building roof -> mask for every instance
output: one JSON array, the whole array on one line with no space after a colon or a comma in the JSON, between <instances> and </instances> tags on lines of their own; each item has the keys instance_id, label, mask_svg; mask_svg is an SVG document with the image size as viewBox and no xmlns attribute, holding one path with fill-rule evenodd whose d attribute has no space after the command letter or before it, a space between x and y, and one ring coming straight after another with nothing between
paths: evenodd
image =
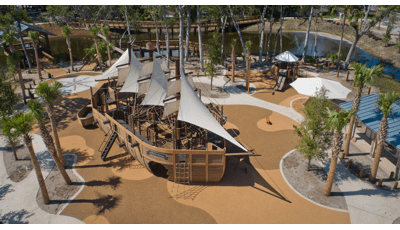
<instances>
[{"instance_id":1,"label":"building roof","mask_svg":"<svg viewBox=\"0 0 400 230\"><path fill-rule=\"evenodd\" d=\"M378 99L378 93L373 94L361 97L359 109L357 113L358 117L358 120L362 121L366 126L374 132L377 133L379 128L380 122L383 116L381 110L376 107L375 103ZM388 142L395 146L397 150L400 150L400 101L396 101L391 107L392 111L392 116L388 116L388 134L386 140ZM343 109L350 110L354 100L342 103L340 105Z\"/></svg>"},{"instance_id":2,"label":"building roof","mask_svg":"<svg viewBox=\"0 0 400 230\"><path fill-rule=\"evenodd\" d=\"M21 32L23 32L27 30L34 30L39 32L48 34L49 35L57 36L57 35L50 32L46 31L41 28L28 24L21 22ZM17 31L18 29L18 25L16 21L14 24L14 27ZM4 33L4 31L0 31L0 38Z\"/></svg>"}]
</instances>

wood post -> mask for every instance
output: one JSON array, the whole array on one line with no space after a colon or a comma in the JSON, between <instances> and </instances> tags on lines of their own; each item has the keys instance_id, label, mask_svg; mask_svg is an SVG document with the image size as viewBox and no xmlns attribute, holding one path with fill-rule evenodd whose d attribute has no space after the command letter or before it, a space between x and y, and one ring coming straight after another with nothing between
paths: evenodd
<instances>
[{"instance_id":1,"label":"wood post","mask_svg":"<svg viewBox=\"0 0 400 230\"><path fill-rule=\"evenodd\" d=\"M340 68L340 64L337 71L337 78L339 78Z\"/></svg>"},{"instance_id":2,"label":"wood post","mask_svg":"<svg viewBox=\"0 0 400 230\"><path fill-rule=\"evenodd\" d=\"M232 72L232 82L235 82L235 72L236 56L235 49L232 49L231 56Z\"/></svg>"},{"instance_id":3,"label":"wood post","mask_svg":"<svg viewBox=\"0 0 400 230\"><path fill-rule=\"evenodd\" d=\"M347 72L346 83L348 81L350 70L348 70Z\"/></svg>"},{"instance_id":4,"label":"wood post","mask_svg":"<svg viewBox=\"0 0 400 230\"><path fill-rule=\"evenodd\" d=\"M331 63L329 61L327 69L327 74L329 72L330 66Z\"/></svg>"},{"instance_id":5,"label":"wood post","mask_svg":"<svg viewBox=\"0 0 400 230\"><path fill-rule=\"evenodd\" d=\"M371 87L369 87L368 91L368 95L370 95Z\"/></svg>"},{"instance_id":6,"label":"wood post","mask_svg":"<svg viewBox=\"0 0 400 230\"><path fill-rule=\"evenodd\" d=\"M383 179L379 179L378 186L378 187L382 187Z\"/></svg>"},{"instance_id":7,"label":"wood post","mask_svg":"<svg viewBox=\"0 0 400 230\"><path fill-rule=\"evenodd\" d=\"M247 70L247 74L246 85L247 91L249 94L250 79L251 62L251 60L248 54L248 58L249 57L247 62L248 64Z\"/></svg>"},{"instance_id":8,"label":"wood post","mask_svg":"<svg viewBox=\"0 0 400 230\"><path fill-rule=\"evenodd\" d=\"M180 75L180 70L179 65L180 67L180 62L179 58L176 58L175 61L175 77L181 76Z\"/></svg>"}]
</instances>

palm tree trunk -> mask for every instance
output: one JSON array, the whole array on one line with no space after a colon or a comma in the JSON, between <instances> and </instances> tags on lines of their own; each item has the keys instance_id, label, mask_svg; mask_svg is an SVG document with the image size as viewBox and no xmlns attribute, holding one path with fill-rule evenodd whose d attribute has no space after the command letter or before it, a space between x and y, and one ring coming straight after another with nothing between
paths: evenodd
<instances>
[{"instance_id":1,"label":"palm tree trunk","mask_svg":"<svg viewBox=\"0 0 400 230\"><path fill-rule=\"evenodd\" d=\"M111 61L112 61L111 58L110 45L110 41L108 37L106 43L107 44L107 48L109 63L110 68L112 64Z\"/></svg>"},{"instance_id":2,"label":"palm tree trunk","mask_svg":"<svg viewBox=\"0 0 400 230\"><path fill-rule=\"evenodd\" d=\"M338 60L337 58L338 62L340 60L340 56L342 44L344 32L345 27L344 24L345 26L346 15L347 17L346 10L343 15L342 29L341 38L339 46L338 55Z\"/></svg>"},{"instance_id":3,"label":"palm tree trunk","mask_svg":"<svg viewBox=\"0 0 400 230\"><path fill-rule=\"evenodd\" d=\"M190 27L190 7L191 6L187 5L187 18L186 35L186 44L185 57L185 61L188 61L189 57L189 43Z\"/></svg>"},{"instance_id":4,"label":"palm tree trunk","mask_svg":"<svg viewBox=\"0 0 400 230\"><path fill-rule=\"evenodd\" d=\"M154 23L155 23L156 35L156 44L157 52L160 53L159 42L159 35L158 26L156 20L156 15L153 15Z\"/></svg>"},{"instance_id":5,"label":"palm tree trunk","mask_svg":"<svg viewBox=\"0 0 400 230\"><path fill-rule=\"evenodd\" d=\"M98 45L97 37L94 37L95 44L97 53L97 58L99 65L99 66L102 70L101 60L101 57L99 52Z\"/></svg>"},{"instance_id":6,"label":"palm tree trunk","mask_svg":"<svg viewBox=\"0 0 400 230\"><path fill-rule=\"evenodd\" d=\"M387 117L385 116L383 116L379 127L378 130L378 143L377 148L375 154L374 161L372 166L371 173L369 179L371 182L375 182L376 176L378 169L380 159L382 152L383 147L387 134L388 126Z\"/></svg>"},{"instance_id":7,"label":"palm tree trunk","mask_svg":"<svg viewBox=\"0 0 400 230\"><path fill-rule=\"evenodd\" d=\"M262 63L262 56L263 50L264 38L265 24L265 20L264 18L267 7L267 5L265 5L263 11L261 15L262 24L262 28L260 41L259 50L259 64L261 67Z\"/></svg>"},{"instance_id":8,"label":"palm tree trunk","mask_svg":"<svg viewBox=\"0 0 400 230\"><path fill-rule=\"evenodd\" d=\"M19 160L16 153L16 147L14 146L12 146L12 150L14 157L14 158L16 161Z\"/></svg>"},{"instance_id":9,"label":"palm tree trunk","mask_svg":"<svg viewBox=\"0 0 400 230\"><path fill-rule=\"evenodd\" d=\"M71 67L72 72L74 69L73 57L72 55L71 42L69 37L67 37L66 40L68 47L70 57Z\"/></svg>"},{"instance_id":10,"label":"palm tree trunk","mask_svg":"<svg viewBox=\"0 0 400 230\"><path fill-rule=\"evenodd\" d=\"M57 128L54 116L52 105L50 105L46 104L46 110L50 119L51 125L54 141L58 155L58 157L63 166L65 167L65 164L63 156L63 152L61 148L61 147L57 130Z\"/></svg>"},{"instance_id":11,"label":"palm tree trunk","mask_svg":"<svg viewBox=\"0 0 400 230\"><path fill-rule=\"evenodd\" d=\"M329 171L326 185L324 189L323 194L326 196L330 196L333 183L336 171L338 156L339 153L341 148L341 143L342 133L335 133L333 146L331 162Z\"/></svg>"},{"instance_id":12,"label":"palm tree trunk","mask_svg":"<svg viewBox=\"0 0 400 230\"><path fill-rule=\"evenodd\" d=\"M348 129L346 137L345 147L344 150L344 154L346 157L349 156L349 149L350 143L352 136L353 127L355 122L355 115L352 115L351 118Z\"/></svg>"},{"instance_id":13,"label":"palm tree trunk","mask_svg":"<svg viewBox=\"0 0 400 230\"><path fill-rule=\"evenodd\" d=\"M50 201L46 186L40 167L39 163L32 145L32 138L28 135L24 135L24 137L25 143L29 151L32 164L33 164L38 181L42 194L43 200L45 204L48 204Z\"/></svg>"},{"instance_id":14,"label":"palm tree trunk","mask_svg":"<svg viewBox=\"0 0 400 230\"><path fill-rule=\"evenodd\" d=\"M169 45L169 36L168 23L166 17L166 11L165 6L161 6L163 7L163 14L166 30L166 43L167 55L166 53L167 61L167 65L169 69L169 54L170 50Z\"/></svg>"},{"instance_id":15,"label":"palm tree trunk","mask_svg":"<svg viewBox=\"0 0 400 230\"><path fill-rule=\"evenodd\" d=\"M200 67L202 72L204 71L203 54L202 39L201 30L200 11L200 7L201 6L197 5L197 12L198 24L198 28L199 44L200 61Z\"/></svg>"},{"instance_id":16,"label":"palm tree trunk","mask_svg":"<svg viewBox=\"0 0 400 230\"><path fill-rule=\"evenodd\" d=\"M35 41L33 44L34 47L35 57L37 65L38 77L39 75L40 80L42 80L42 76L40 66L40 62L38 53L37 44Z\"/></svg>"},{"instance_id":17,"label":"palm tree trunk","mask_svg":"<svg viewBox=\"0 0 400 230\"><path fill-rule=\"evenodd\" d=\"M349 154L349 149L350 143L352 136L353 127L355 122L355 115L352 115L346 137L344 152L345 156L348 156ZM360 101L362 90L363 87L359 87L358 90L352 106L352 110L356 113L358 112Z\"/></svg>"},{"instance_id":18,"label":"palm tree trunk","mask_svg":"<svg viewBox=\"0 0 400 230\"><path fill-rule=\"evenodd\" d=\"M67 185L70 185L72 182L66 171L64 167L61 163L59 157L57 156L57 152L54 145L52 136L49 133L49 132L44 124L45 123L39 122L39 127L41 134L42 137L45 144L52 156L58 169L60 172Z\"/></svg>"},{"instance_id":19,"label":"palm tree trunk","mask_svg":"<svg viewBox=\"0 0 400 230\"><path fill-rule=\"evenodd\" d=\"M311 9L309 17L309 22L308 24L306 36L303 50L302 62L304 63L306 60L306 54L308 46L309 33L310 31L312 19L313 7L312 5L311 8Z\"/></svg>"}]
</instances>

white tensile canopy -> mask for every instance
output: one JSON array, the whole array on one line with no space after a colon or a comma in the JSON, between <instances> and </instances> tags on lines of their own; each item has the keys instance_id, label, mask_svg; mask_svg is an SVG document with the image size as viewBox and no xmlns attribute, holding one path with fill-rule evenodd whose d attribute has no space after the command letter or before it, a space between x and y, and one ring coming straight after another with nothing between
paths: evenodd
<instances>
[{"instance_id":1,"label":"white tensile canopy","mask_svg":"<svg viewBox=\"0 0 400 230\"><path fill-rule=\"evenodd\" d=\"M131 61L129 69L129 72L125 79L120 79L126 82L125 83L120 91L121 92L125 92L134 93L138 92L138 86L137 79L138 81L141 76L142 70L142 65L138 59L136 57L133 52L132 50L131 53Z\"/></svg>"},{"instance_id":2,"label":"white tensile canopy","mask_svg":"<svg viewBox=\"0 0 400 230\"><path fill-rule=\"evenodd\" d=\"M297 62L298 60L298 58L289 51L285 51L285 52L280 54L275 57L276 60L284 62Z\"/></svg>"},{"instance_id":3,"label":"white tensile canopy","mask_svg":"<svg viewBox=\"0 0 400 230\"><path fill-rule=\"evenodd\" d=\"M322 87L326 88L328 90L327 94L327 98L332 99L343 99L347 98L347 96L351 91L351 90L343 86L341 83L334 81L321 78L298 78L297 80L290 84L298 93L310 96L315 96L315 93Z\"/></svg>"},{"instance_id":4,"label":"white tensile canopy","mask_svg":"<svg viewBox=\"0 0 400 230\"><path fill-rule=\"evenodd\" d=\"M165 99L167 90L168 88L168 78L165 74L161 67L160 63L154 56L153 61L153 68L152 75L148 89L145 97L141 105L164 105L163 100Z\"/></svg>"},{"instance_id":5,"label":"white tensile canopy","mask_svg":"<svg viewBox=\"0 0 400 230\"><path fill-rule=\"evenodd\" d=\"M118 60L104 73L97 78L98 79L103 80L117 76L118 76L118 70L116 66L128 63L129 61L129 54L127 49Z\"/></svg>"},{"instance_id":6,"label":"white tensile canopy","mask_svg":"<svg viewBox=\"0 0 400 230\"><path fill-rule=\"evenodd\" d=\"M185 75L183 74L181 76L181 97L180 101L179 106L178 120L184 121L198 126L208 130L222 137L242 149L246 152L249 152L227 132L216 120L194 91L190 85Z\"/></svg>"}]
</instances>

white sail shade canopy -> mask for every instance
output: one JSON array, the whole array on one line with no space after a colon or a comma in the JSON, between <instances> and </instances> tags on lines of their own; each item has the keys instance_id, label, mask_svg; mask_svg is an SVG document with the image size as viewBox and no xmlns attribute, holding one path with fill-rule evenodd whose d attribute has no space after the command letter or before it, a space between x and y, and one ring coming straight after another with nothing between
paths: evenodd
<instances>
[{"instance_id":1,"label":"white sail shade canopy","mask_svg":"<svg viewBox=\"0 0 400 230\"><path fill-rule=\"evenodd\" d=\"M163 100L165 99L167 90L168 88L168 78L165 74L160 65L159 61L154 57L153 64L153 68L152 75L148 89L145 97L141 105L164 105Z\"/></svg>"},{"instance_id":2,"label":"white sail shade canopy","mask_svg":"<svg viewBox=\"0 0 400 230\"><path fill-rule=\"evenodd\" d=\"M128 63L129 61L129 54L127 49L118 60L104 73L98 77L97 78L97 79L103 80L117 76L118 76L118 70L116 66Z\"/></svg>"},{"instance_id":3,"label":"white sail shade canopy","mask_svg":"<svg viewBox=\"0 0 400 230\"><path fill-rule=\"evenodd\" d=\"M351 90L343 86L341 83L334 81L321 78L298 78L297 80L290 84L298 93L303 94L309 96L315 96L316 93L322 86L328 90L327 94L327 98L332 99L343 99L347 98L347 96L351 91Z\"/></svg>"},{"instance_id":4,"label":"white sail shade canopy","mask_svg":"<svg viewBox=\"0 0 400 230\"><path fill-rule=\"evenodd\" d=\"M138 85L137 80L141 77L142 73L142 65L138 59L136 57L133 52L134 51L130 51L132 52L131 57L131 61L128 75L126 77L125 82L120 92L125 92L134 93L138 92Z\"/></svg>"},{"instance_id":5,"label":"white sail shade canopy","mask_svg":"<svg viewBox=\"0 0 400 230\"><path fill-rule=\"evenodd\" d=\"M298 58L289 51L285 51L285 52L280 54L275 57L276 60L284 62L297 62L298 60Z\"/></svg>"},{"instance_id":6,"label":"white sail shade canopy","mask_svg":"<svg viewBox=\"0 0 400 230\"><path fill-rule=\"evenodd\" d=\"M238 142L220 125L200 99L194 91L190 85L185 75L183 74L181 76L181 97L180 101L179 106L178 120L184 121L198 126L208 130L222 137L226 140L239 147L246 152L249 152Z\"/></svg>"}]
</instances>

